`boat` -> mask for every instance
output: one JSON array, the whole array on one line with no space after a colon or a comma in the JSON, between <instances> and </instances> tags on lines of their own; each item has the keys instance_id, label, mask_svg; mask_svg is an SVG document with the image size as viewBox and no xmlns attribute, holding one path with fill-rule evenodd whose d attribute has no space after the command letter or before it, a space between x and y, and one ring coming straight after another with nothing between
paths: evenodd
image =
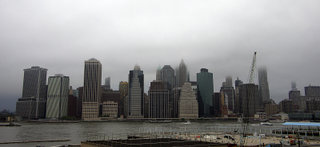
<instances>
[{"instance_id":1,"label":"boat","mask_svg":"<svg viewBox=\"0 0 320 147\"><path fill-rule=\"evenodd\" d=\"M182 123L186 125L191 124L191 122L189 121Z\"/></svg>"},{"instance_id":2,"label":"boat","mask_svg":"<svg viewBox=\"0 0 320 147\"><path fill-rule=\"evenodd\" d=\"M268 122L261 122L260 125L270 126L274 125L272 123Z\"/></svg>"}]
</instances>

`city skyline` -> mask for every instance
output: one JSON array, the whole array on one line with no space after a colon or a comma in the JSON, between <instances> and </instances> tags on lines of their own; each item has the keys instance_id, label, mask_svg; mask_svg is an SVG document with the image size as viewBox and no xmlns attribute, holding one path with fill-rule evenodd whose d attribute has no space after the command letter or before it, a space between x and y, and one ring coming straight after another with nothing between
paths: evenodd
<instances>
[{"instance_id":1,"label":"city skyline","mask_svg":"<svg viewBox=\"0 0 320 147\"><path fill-rule=\"evenodd\" d=\"M217 1L195 2L191 1L179 2L150 2L142 1L138 3L128 2L89 2L81 1L77 3L43 2L7 2L2 1L0 7L0 19L4 21L0 22L0 58L2 73L0 80L0 109L15 110L15 104L22 92L23 70L32 66L38 66L48 69L47 75L51 76L59 73L70 76L70 85L75 88L83 86L83 61L95 57L102 63L102 79L111 76L111 89L118 89L119 82L128 80L127 73L135 64L139 64L144 72L145 81L144 92L148 89L155 76L158 65L170 65L174 70L178 65L181 59L185 60L192 81L196 80L196 73L202 68L206 68L213 73L215 92L219 91L220 87L226 76L231 75L233 79L239 78L246 84L253 52L257 50L257 67L266 66L268 71L268 79L270 98L278 102L288 97L291 81L296 81L298 89L303 92L306 85L320 85L320 70L313 65L319 62L320 49L318 49L320 40L318 22L320 15L318 7L319 1L302 2L298 1L287 1L277 4L267 1L259 1L231 2ZM255 84L259 83L256 77Z\"/></svg>"}]
</instances>

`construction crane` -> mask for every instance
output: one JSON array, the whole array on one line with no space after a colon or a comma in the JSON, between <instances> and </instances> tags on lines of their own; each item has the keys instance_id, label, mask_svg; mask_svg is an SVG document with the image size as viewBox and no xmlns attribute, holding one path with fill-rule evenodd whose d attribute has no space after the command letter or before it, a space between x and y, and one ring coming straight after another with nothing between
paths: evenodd
<instances>
[{"instance_id":1,"label":"construction crane","mask_svg":"<svg viewBox=\"0 0 320 147\"><path fill-rule=\"evenodd\" d=\"M249 79L248 77L249 82L248 80L249 83L254 83L254 77L255 75L254 74L256 66L256 52L254 52L254 54L251 66L249 73Z\"/></svg>"}]
</instances>

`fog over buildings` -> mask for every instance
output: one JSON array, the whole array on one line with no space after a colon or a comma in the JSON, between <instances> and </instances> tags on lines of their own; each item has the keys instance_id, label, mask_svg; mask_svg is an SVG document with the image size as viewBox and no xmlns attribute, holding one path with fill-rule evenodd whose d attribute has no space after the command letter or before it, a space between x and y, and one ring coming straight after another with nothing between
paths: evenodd
<instances>
[{"instance_id":1,"label":"fog over buildings","mask_svg":"<svg viewBox=\"0 0 320 147\"><path fill-rule=\"evenodd\" d=\"M238 78L247 83L253 52L257 50L257 67L267 66L270 97L277 102L288 97L288 93L291 88L290 81L296 81L299 90L308 85L320 85L320 69L317 65L320 61L320 26L320 1L316 0L302 1L294 0L272 1L265 0L227 1L222 0L206 1L192 1L188 0L170 1L150 1L146 0L134 1L127 0L113 1L91 1L87 0L45 1L38 0L24 1L16 1L2 0L0 4L0 67L1 71L0 82L0 110L5 109L15 110L15 105L18 98L22 97L23 75L23 70L32 66L39 66L47 69L48 77L59 73L70 76L70 85L76 88L83 85L84 67L84 61L94 57L102 63L102 78L111 77L111 89L118 89L120 81L128 81L128 71L137 64L143 69L144 77L144 91L149 90L150 82L156 79L156 72L159 65L169 65L175 69L183 58L188 70L191 81L195 81L197 72L202 68L206 68L213 73L214 85L214 90L219 92L221 84L229 74L234 79ZM256 77L255 84L259 83Z\"/></svg>"}]
</instances>

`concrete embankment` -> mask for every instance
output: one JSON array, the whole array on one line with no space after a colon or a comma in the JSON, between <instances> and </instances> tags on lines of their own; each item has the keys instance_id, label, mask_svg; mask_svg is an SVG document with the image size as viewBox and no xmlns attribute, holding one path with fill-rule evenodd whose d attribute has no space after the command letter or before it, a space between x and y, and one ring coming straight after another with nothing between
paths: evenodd
<instances>
[{"instance_id":1,"label":"concrete embankment","mask_svg":"<svg viewBox=\"0 0 320 147\"><path fill-rule=\"evenodd\" d=\"M14 141L0 142L0 144L15 144L26 143L30 143L45 142L66 142L71 140L69 139L47 139L45 140L30 140L18 141Z\"/></svg>"}]
</instances>

